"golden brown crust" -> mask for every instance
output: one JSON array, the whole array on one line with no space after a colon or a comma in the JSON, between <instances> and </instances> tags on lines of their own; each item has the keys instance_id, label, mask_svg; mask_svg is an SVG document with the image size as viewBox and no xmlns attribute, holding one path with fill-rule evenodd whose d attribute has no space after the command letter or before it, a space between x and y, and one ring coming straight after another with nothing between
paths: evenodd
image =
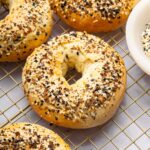
<instances>
[{"instance_id":1,"label":"golden brown crust","mask_svg":"<svg viewBox=\"0 0 150 150\"><path fill-rule=\"evenodd\" d=\"M88 128L96 126L104 123L112 117L119 105L121 101L125 91L126 81L126 71L123 60L117 52L111 47L99 38L92 35L86 33L76 32L70 32L70 33L59 36L51 40L47 45L43 45L35 50L27 60L26 64L23 71L23 86L27 97L31 105L36 112L43 118L51 122L61 126L72 128ZM82 78L78 80L75 84L69 85L64 76L70 67L76 68L78 72L82 73Z\"/></svg>"},{"instance_id":2,"label":"golden brown crust","mask_svg":"<svg viewBox=\"0 0 150 150\"><path fill-rule=\"evenodd\" d=\"M10 0L6 1L0 0L7 5L6 3L9 3L9 15L7 16L2 20L0 22L0 62L14 62L22 60L26 58L34 49L35 48L46 42L51 32L52 26L52 12L49 5L49 1L47 0L35 0L37 1L31 0L20 0L22 1L14 0Z\"/></svg>"},{"instance_id":3,"label":"golden brown crust","mask_svg":"<svg viewBox=\"0 0 150 150\"><path fill-rule=\"evenodd\" d=\"M51 150L70 150L69 146L55 133L52 131L48 129L43 127L36 124L24 123L18 123L10 125L9 125L1 129L0 130L0 149L3 150L15 150L19 149L30 150L34 149L35 150L40 150L38 149L46 150L50 149Z\"/></svg>"},{"instance_id":4,"label":"golden brown crust","mask_svg":"<svg viewBox=\"0 0 150 150\"><path fill-rule=\"evenodd\" d=\"M72 27L76 29L81 31L94 32L106 32L115 30L122 26L126 21L132 9L137 1L138 0L102 0L98 1L94 0L88 0L84 1L76 0L78 1L70 0L52 0L50 1L52 9L58 14L62 20Z\"/></svg>"}]
</instances>

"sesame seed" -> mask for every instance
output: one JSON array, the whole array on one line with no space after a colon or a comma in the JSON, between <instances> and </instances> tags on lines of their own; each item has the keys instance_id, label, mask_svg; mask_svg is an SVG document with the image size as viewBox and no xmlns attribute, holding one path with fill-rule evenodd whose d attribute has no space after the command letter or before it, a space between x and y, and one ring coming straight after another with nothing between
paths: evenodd
<instances>
[{"instance_id":1,"label":"sesame seed","mask_svg":"<svg viewBox=\"0 0 150 150\"><path fill-rule=\"evenodd\" d=\"M147 25L146 23L146 28L142 34L142 40L141 38L142 41L143 49L146 55L150 57L150 23L148 23Z\"/></svg>"}]
</instances>

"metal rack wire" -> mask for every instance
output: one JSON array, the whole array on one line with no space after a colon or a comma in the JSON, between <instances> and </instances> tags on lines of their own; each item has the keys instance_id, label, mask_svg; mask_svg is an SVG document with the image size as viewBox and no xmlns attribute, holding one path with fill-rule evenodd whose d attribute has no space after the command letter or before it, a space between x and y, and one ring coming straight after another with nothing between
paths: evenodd
<instances>
[{"instance_id":1,"label":"metal rack wire","mask_svg":"<svg viewBox=\"0 0 150 150\"><path fill-rule=\"evenodd\" d=\"M127 89L126 92L125 97L115 116L106 124L92 129L84 130L72 130L60 127L50 124L43 120L33 112L26 99L23 92L21 85L21 72L25 62L19 63L1 63L0 66L0 127L16 122L28 122L37 123L47 127L53 130L59 134L70 145L72 149L85 150L110 150L123 149L134 150L138 149L145 150L150 149L150 77L145 74L135 63L130 54L127 47L125 37L125 32L124 27L114 32L97 34L99 36L111 45L121 54L125 61L128 73ZM50 38L63 33L67 32L71 29L66 25L56 16L54 16L55 22L52 35ZM72 73L67 76L68 82L75 82L79 75ZM0 16L1 17L5 16L6 12L2 12Z\"/></svg>"}]
</instances>

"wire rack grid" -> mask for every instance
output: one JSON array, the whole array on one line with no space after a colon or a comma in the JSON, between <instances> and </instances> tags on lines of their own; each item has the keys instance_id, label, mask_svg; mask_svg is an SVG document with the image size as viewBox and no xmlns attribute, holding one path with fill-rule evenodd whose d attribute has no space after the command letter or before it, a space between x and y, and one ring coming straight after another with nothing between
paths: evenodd
<instances>
[{"instance_id":1,"label":"wire rack grid","mask_svg":"<svg viewBox=\"0 0 150 150\"><path fill-rule=\"evenodd\" d=\"M127 87L124 99L117 112L113 118L108 122L102 126L90 129L84 130L75 130L58 127L47 122L41 119L31 108L28 104L23 92L21 84L21 75L24 62L20 63L0 63L0 127L3 127L9 124L16 122L26 122L37 123L51 129L57 133L70 145L71 149L76 150L124 150L122 149L131 150L146 150L150 149L150 77L148 76L136 65L129 52L126 43L125 34L125 30L126 29L122 28L114 32L97 34L97 35L103 39L115 48L121 55L124 59L127 69ZM54 18L54 25L53 32L51 38L62 33L69 32L67 31L73 30L65 24L55 15ZM73 71L66 75L69 82L75 82L78 78L78 74ZM7 12L1 9L0 16L1 20L5 15L6 17Z\"/></svg>"}]
</instances>

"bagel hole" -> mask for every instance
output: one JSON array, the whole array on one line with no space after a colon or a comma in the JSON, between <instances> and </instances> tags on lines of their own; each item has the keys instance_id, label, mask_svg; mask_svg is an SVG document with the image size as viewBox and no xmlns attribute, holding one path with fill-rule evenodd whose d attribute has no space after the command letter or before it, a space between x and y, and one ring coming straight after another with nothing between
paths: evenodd
<instances>
[{"instance_id":1,"label":"bagel hole","mask_svg":"<svg viewBox=\"0 0 150 150\"><path fill-rule=\"evenodd\" d=\"M77 71L74 67L73 69L68 69L67 74L66 72L65 78L71 86L73 84L82 77L82 74L78 72Z\"/></svg>"},{"instance_id":2,"label":"bagel hole","mask_svg":"<svg viewBox=\"0 0 150 150\"><path fill-rule=\"evenodd\" d=\"M6 7L0 6L0 20L4 19L8 14L9 11L8 10Z\"/></svg>"}]
</instances>

